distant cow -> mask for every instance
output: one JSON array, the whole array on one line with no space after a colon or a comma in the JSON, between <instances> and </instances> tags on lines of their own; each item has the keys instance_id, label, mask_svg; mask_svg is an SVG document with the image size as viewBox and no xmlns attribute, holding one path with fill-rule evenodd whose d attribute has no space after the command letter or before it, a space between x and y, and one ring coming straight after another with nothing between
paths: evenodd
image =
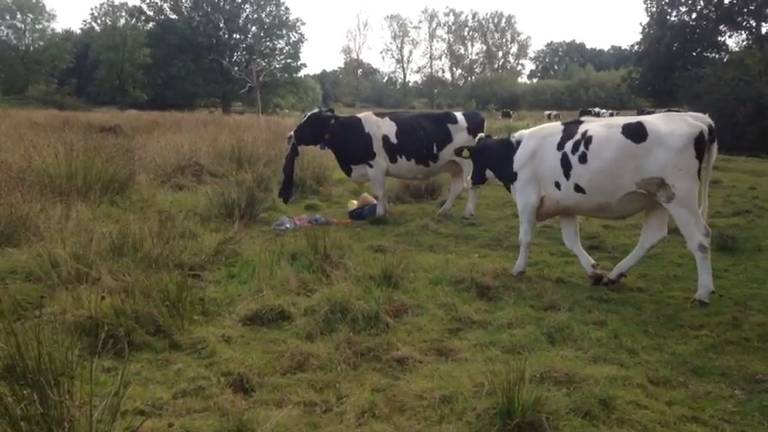
<instances>
[{"instance_id":1,"label":"distant cow","mask_svg":"<svg viewBox=\"0 0 768 432\"><path fill-rule=\"evenodd\" d=\"M648 108L641 108L637 110L636 113L638 116L651 115L656 113L656 110Z\"/></svg>"},{"instance_id":2,"label":"distant cow","mask_svg":"<svg viewBox=\"0 0 768 432\"><path fill-rule=\"evenodd\" d=\"M618 116L618 112L604 109L597 107L592 108L584 108L579 111L578 116L579 118L584 117L594 117L603 118L614 117Z\"/></svg>"},{"instance_id":3,"label":"distant cow","mask_svg":"<svg viewBox=\"0 0 768 432\"><path fill-rule=\"evenodd\" d=\"M551 123L517 133L510 138L496 139L480 136L476 145L456 149L456 154L473 161L472 186L483 185L487 180L486 171L490 171L512 195L518 205L520 254L512 271L516 274L524 273L536 222L559 216L564 243L577 257L593 283L612 284L623 278L648 250L667 235L668 219L671 215L695 257L698 273L698 287L694 300L707 304L714 289L709 253L711 232L706 223L708 200L708 187L717 151L714 123L708 116L696 113L667 113L646 117L628 117L609 119L579 119L563 123ZM639 241L635 249L605 277L592 258L583 248L580 241L577 215L612 219L625 218L644 211L645 217Z\"/></svg>"},{"instance_id":4,"label":"distant cow","mask_svg":"<svg viewBox=\"0 0 768 432\"><path fill-rule=\"evenodd\" d=\"M544 113L544 117L548 120L560 120L561 116L560 112L556 111L545 111Z\"/></svg>"},{"instance_id":5,"label":"distant cow","mask_svg":"<svg viewBox=\"0 0 768 432\"><path fill-rule=\"evenodd\" d=\"M286 203L292 198L295 159L299 156L299 146L317 146L330 149L345 175L356 182L370 181L374 194L378 196L377 215L382 217L386 213L385 176L411 180L422 180L444 172L448 173L453 177L448 198L437 214L448 212L463 189L472 167L471 162L455 156L453 150L459 146L474 145L474 139L485 129L485 121L482 115L476 112L432 112L426 113L398 112L376 113L368 112L350 116L338 116L331 110L318 109L307 114L289 135L287 139L290 150L286 156L283 171L284 176L279 196ZM473 217L476 203L476 193L471 189L464 213L465 217Z\"/></svg>"},{"instance_id":6,"label":"distant cow","mask_svg":"<svg viewBox=\"0 0 768 432\"><path fill-rule=\"evenodd\" d=\"M515 115L515 112L511 110L505 109L504 109L500 111L500 118L503 119L513 119Z\"/></svg>"}]
</instances>

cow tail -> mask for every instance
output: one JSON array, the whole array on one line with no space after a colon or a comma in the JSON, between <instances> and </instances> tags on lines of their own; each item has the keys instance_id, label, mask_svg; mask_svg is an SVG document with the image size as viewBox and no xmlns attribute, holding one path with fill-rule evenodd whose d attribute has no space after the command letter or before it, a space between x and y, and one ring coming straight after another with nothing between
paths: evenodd
<instances>
[{"instance_id":1,"label":"cow tail","mask_svg":"<svg viewBox=\"0 0 768 432\"><path fill-rule=\"evenodd\" d=\"M715 160L718 152L718 146L716 138L714 128L710 127L708 131L708 140L709 144L705 153L702 170L700 190L700 212L706 224L708 217L709 185L712 177Z\"/></svg>"}]
</instances>

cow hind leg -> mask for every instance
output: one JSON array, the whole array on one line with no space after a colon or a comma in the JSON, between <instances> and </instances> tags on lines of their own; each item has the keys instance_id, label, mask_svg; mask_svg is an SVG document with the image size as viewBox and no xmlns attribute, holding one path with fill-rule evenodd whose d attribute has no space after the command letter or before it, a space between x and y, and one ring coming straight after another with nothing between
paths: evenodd
<instances>
[{"instance_id":1,"label":"cow hind leg","mask_svg":"<svg viewBox=\"0 0 768 432\"><path fill-rule=\"evenodd\" d=\"M578 218L575 216L561 216L560 221L562 236L565 246L573 252L577 257L581 265L586 272L590 280L595 284L601 283L605 275L598 270L598 266L594 259L586 252L581 243L580 239Z\"/></svg>"},{"instance_id":2,"label":"cow hind leg","mask_svg":"<svg viewBox=\"0 0 768 432\"><path fill-rule=\"evenodd\" d=\"M698 276L698 285L694 300L700 304L708 304L714 289L710 253L710 240L711 232L700 213L695 199L688 202L677 200L664 205L669 212L686 241L687 246L695 258Z\"/></svg>"},{"instance_id":3,"label":"cow hind leg","mask_svg":"<svg viewBox=\"0 0 768 432\"><path fill-rule=\"evenodd\" d=\"M464 186L463 178L459 175L453 175L452 173L450 188L448 196L446 201L443 205L438 211L438 215L444 215L448 213L451 209L456 199L460 194Z\"/></svg>"},{"instance_id":4,"label":"cow hind leg","mask_svg":"<svg viewBox=\"0 0 768 432\"><path fill-rule=\"evenodd\" d=\"M631 253L612 269L604 283L608 285L616 283L621 279L626 276L629 270L652 248L667 235L669 214L665 208L660 205L652 209L646 211L640 237L638 243Z\"/></svg>"}]
</instances>

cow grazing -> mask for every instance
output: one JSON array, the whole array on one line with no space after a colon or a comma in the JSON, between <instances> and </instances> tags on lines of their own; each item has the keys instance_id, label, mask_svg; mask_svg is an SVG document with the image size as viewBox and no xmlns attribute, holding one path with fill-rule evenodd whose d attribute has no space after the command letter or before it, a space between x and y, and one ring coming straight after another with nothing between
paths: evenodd
<instances>
[{"instance_id":1,"label":"cow grazing","mask_svg":"<svg viewBox=\"0 0 768 432\"><path fill-rule=\"evenodd\" d=\"M503 119L512 119L514 118L516 114L514 111L508 109L504 109L500 111L500 118Z\"/></svg>"},{"instance_id":2,"label":"cow grazing","mask_svg":"<svg viewBox=\"0 0 768 432\"><path fill-rule=\"evenodd\" d=\"M586 117L595 117L602 118L615 117L619 115L618 111L607 110L597 107L592 108L584 108L579 110L578 115L579 118Z\"/></svg>"},{"instance_id":3,"label":"cow grazing","mask_svg":"<svg viewBox=\"0 0 768 432\"><path fill-rule=\"evenodd\" d=\"M289 149L283 168L284 179L278 196L286 203L292 198L294 166L300 146L317 146L330 149L343 172L355 182L370 181L374 194L378 196L377 216L385 215L387 207L385 192L385 176L413 180L425 179L444 172L453 176L447 200L437 214L444 214L450 210L461 191L468 186L466 180L471 172L471 161L456 157L453 151L458 146L474 145L475 139L485 129L485 121L482 115L476 112L434 112L424 113L402 112L376 113L368 112L350 116L338 116L331 110L318 109L307 114L288 136ZM474 216L476 201L476 191L470 189L463 217Z\"/></svg>"},{"instance_id":4,"label":"cow grazing","mask_svg":"<svg viewBox=\"0 0 768 432\"><path fill-rule=\"evenodd\" d=\"M560 120L561 116L560 112L556 111L545 111L544 114L545 119L550 120Z\"/></svg>"},{"instance_id":5,"label":"cow grazing","mask_svg":"<svg viewBox=\"0 0 768 432\"><path fill-rule=\"evenodd\" d=\"M709 253L711 232L706 223L709 182L717 152L714 123L708 116L696 113L668 113L645 117L627 117L608 119L579 119L562 123L551 123L517 133L508 139L496 139L480 136L475 146L457 148L456 154L473 161L472 184L476 186L485 184L487 169L510 191L517 204L520 221L519 239L520 251L512 273L521 274L525 269L536 222L559 216L564 244L575 253L593 283L612 284L623 278L648 250L667 235L668 216L672 216L695 258L698 271L698 287L694 300L707 304L714 289ZM606 276L599 271L596 263L581 246L577 215L614 219L627 217L644 211L645 217L639 241L635 249Z\"/></svg>"}]
</instances>

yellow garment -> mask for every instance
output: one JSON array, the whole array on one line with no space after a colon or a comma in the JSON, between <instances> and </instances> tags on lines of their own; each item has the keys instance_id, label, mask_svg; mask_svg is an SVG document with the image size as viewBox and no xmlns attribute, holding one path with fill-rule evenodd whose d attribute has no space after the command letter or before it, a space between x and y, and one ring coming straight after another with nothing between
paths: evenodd
<instances>
[{"instance_id":1,"label":"yellow garment","mask_svg":"<svg viewBox=\"0 0 768 432\"><path fill-rule=\"evenodd\" d=\"M354 209L358 207L358 202L355 200L350 200L349 202L348 200L347 207L348 211L354 210Z\"/></svg>"}]
</instances>

